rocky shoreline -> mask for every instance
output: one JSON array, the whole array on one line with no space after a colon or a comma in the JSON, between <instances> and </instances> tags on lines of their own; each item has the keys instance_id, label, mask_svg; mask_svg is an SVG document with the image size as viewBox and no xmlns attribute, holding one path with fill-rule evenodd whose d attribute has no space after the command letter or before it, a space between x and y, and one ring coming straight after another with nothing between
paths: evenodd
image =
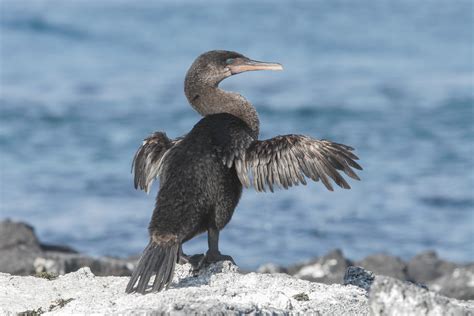
<instances>
[{"instance_id":1,"label":"rocky shoreline","mask_svg":"<svg viewBox=\"0 0 474 316\"><path fill-rule=\"evenodd\" d=\"M257 271L261 273L287 273L297 278L310 281L328 284L342 284L347 269L352 266L359 266L376 274L386 276L420 285L445 296L465 300L474 300L474 263L464 264L458 264L440 259L434 251L426 251L415 256L407 262L397 257L385 254L377 254L371 255L359 261L352 261L345 258L341 250L333 250L324 256L285 268L271 264L261 266Z\"/></svg>"},{"instance_id":2,"label":"rocky shoreline","mask_svg":"<svg viewBox=\"0 0 474 316\"><path fill-rule=\"evenodd\" d=\"M106 257L95 258L80 254L67 247L41 244L30 225L5 220L0 223L0 273L0 303L0 313L16 313L41 308L41 312L82 313L92 298L83 293L91 291L95 299L107 299L109 303L101 303L88 311L111 313L126 313L134 311L155 312L171 312L180 314L225 311L231 313L266 312L288 313L355 314L403 314L410 313L436 315L474 315L474 264L457 264L440 259L434 252L424 252L406 262L396 257L384 254L376 254L354 262L344 257L340 250L335 250L322 257L288 267L267 264L260 267L257 272L237 272L237 267L227 263L220 263L210 267L196 276L191 276L189 266L180 266L171 290L165 293L146 295L154 304L145 304L143 299L136 295L126 296L122 293L127 280L124 276L130 275L138 258L119 259ZM29 298L23 287L45 291L44 297ZM56 304L52 297L72 300L67 303ZM39 275L53 280L35 277L20 277L28 275ZM119 308L122 301L127 301L126 309ZM68 295L59 291L63 283Z\"/></svg>"},{"instance_id":3,"label":"rocky shoreline","mask_svg":"<svg viewBox=\"0 0 474 316\"><path fill-rule=\"evenodd\" d=\"M358 267L352 267L347 270L344 280L345 285L335 284L329 285L297 279L287 274L238 273L238 267L227 261L213 264L195 274L189 264L177 265L175 277L169 289L163 292L144 295L138 294L125 294L124 290L128 281L128 277L96 277L87 266L77 271L48 280L40 277L24 276L14 276L0 272L0 314L38 315L43 313L68 315L73 314L85 314L158 315L168 314L177 315L200 314L234 315L251 314L280 315L299 314L334 315L474 315L474 301L464 301L448 298L411 283L384 276L377 276L370 272Z\"/></svg>"}]
</instances>

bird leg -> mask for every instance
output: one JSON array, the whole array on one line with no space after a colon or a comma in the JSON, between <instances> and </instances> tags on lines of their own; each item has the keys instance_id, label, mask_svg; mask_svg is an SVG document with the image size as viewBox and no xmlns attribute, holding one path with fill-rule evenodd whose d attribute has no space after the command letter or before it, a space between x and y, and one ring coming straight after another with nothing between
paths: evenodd
<instances>
[{"instance_id":1,"label":"bird leg","mask_svg":"<svg viewBox=\"0 0 474 316\"><path fill-rule=\"evenodd\" d=\"M213 263L220 261L231 261L234 265L235 263L232 257L228 255L222 255L218 249L219 235L219 230L215 228L208 228L208 243L209 249L204 257L200 261L195 269L198 270L207 265Z\"/></svg>"},{"instance_id":2,"label":"bird leg","mask_svg":"<svg viewBox=\"0 0 474 316\"><path fill-rule=\"evenodd\" d=\"M179 264L183 264L190 263L190 256L185 254L184 253L182 247L182 243L179 248L178 261Z\"/></svg>"},{"instance_id":3,"label":"bird leg","mask_svg":"<svg viewBox=\"0 0 474 316\"><path fill-rule=\"evenodd\" d=\"M188 263L192 265L195 271L198 267L200 263L204 257L204 254L196 254L191 256L189 255L184 254L182 247L182 243L179 248L179 253L178 262L176 263L182 264L186 264Z\"/></svg>"}]
</instances>

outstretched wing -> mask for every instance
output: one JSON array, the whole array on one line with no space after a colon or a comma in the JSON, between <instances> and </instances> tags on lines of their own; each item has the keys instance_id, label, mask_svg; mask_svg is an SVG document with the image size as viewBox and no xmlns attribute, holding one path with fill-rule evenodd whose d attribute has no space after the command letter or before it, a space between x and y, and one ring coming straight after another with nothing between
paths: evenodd
<instances>
[{"instance_id":1,"label":"outstretched wing","mask_svg":"<svg viewBox=\"0 0 474 316\"><path fill-rule=\"evenodd\" d=\"M353 148L345 145L323 140L318 140L302 135L285 135L262 141L254 141L240 156L236 157L234 161L239 179L245 187L254 186L257 191L265 191L267 186L272 193L275 185L286 189L299 183L306 184L305 176L315 181L321 180L328 190L333 190L329 177L338 185L345 189L350 189L349 185L339 172L340 170L353 179L361 180L351 168L362 170L361 166L354 161L359 158L352 153Z\"/></svg>"},{"instance_id":2,"label":"outstretched wing","mask_svg":"<svg viewBox=\"0 0 474 316\"><path fill-rule=\"evenodd\" d=\"M136 189L140 188L148 193L154 180L158 175L160 162L165 153L182 139L182 137L173 140L168 138L166 134L162 132L156 132L144 139L143 144L138 149L134 157L132 164L132 173L134 173L134 185Z\"/></svg>"}]
</instances>

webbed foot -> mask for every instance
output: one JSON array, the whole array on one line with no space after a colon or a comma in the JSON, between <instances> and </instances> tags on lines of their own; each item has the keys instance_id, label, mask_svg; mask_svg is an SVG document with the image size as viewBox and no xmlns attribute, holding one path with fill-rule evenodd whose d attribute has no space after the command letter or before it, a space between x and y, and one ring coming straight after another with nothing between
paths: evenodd
<instances>
[{"instance_id":1,"label":"webbed foot","mask_svg":"<svg viewBox=\"0 0 474 316\"><path fill-rule=\"evenodd\" d=\"M178 263L182 265L185 264L190 263L190 256L183 253L179 255Z\"/></svg>"},{"instance_id":2,"label":"webbed foot","mask_svg":"<svg viewBox=\"0 0 474 316\"><path fill-rule=\"evenodd\" d=\"M189 263L190 264L194 267L197 266L197 265L204 255L205 254L198 254L190 256L191 255L186 255L183 251L182 246L180 246L179 251L179 258L178 263L181 264L185 264Z\"/></svg>"},{"instance_id":3,"label":"webbed foot","mask_svg":"<svg viewBox=\"0 0 474 316\"><path fill-rule=\"evenodd\" d=\"M198 263L197 265L193 265L194 271L197 271L204 267L208 266L210 264L221 261L231 261L235 266L235 262L232 257L228 255L224 255L217 251L218 252L212 252L208 251L205 256L201 255L202 257Z\"/></svg>"},{"instance_id":4,"label":"webbed foot","mask_svg":"<svg viewBox=\"0 0 474 316\"><path fill-rule=\"evenodd\" d=\"M201 262L205 256L204 254L194 254L196 255L189 256L189 260L188 263L190 263L195 271L200 269L199 266Z\"/></svg>"}]
</instances>

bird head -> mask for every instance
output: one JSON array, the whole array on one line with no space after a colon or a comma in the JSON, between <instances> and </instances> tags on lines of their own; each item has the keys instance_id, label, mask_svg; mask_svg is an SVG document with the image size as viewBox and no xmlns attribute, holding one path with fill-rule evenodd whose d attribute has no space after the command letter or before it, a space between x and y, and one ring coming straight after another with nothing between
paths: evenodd
<instances>
[{"instance_id":1,"label":"bird head","mask_svg":"<svg viewBox=\"0 0 474 316\"><path fill-rule=\"evenodd\" d=\"M207 85L216 86L224 79L233 75L248 71L267 70L283 70L282 65L278 63L255 61L237 52L220 50L214 50L202 54L197 58L191 66L186 76L186 81L191 80L196 83L202 83Z\"/></svg>"}]
</instances>

